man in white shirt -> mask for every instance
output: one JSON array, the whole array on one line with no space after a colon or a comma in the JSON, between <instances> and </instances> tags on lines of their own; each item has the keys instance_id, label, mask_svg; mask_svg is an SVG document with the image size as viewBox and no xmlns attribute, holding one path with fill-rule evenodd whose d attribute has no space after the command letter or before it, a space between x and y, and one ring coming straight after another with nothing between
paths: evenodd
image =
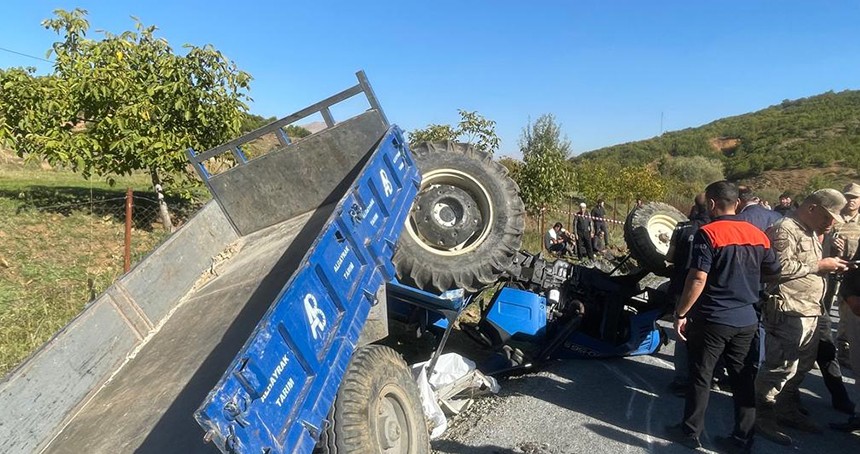
<instances>
[{"instance_id":1,"label":"man in white shirt","mask_svg":"<svg viewBox=\"0 0 860 454\"><path fill-rule=\"evenodd\" d=\"M544 248L551 253L561 255L567 251L567 246L566 241L569 236L567 232L563 229L563 225L559 222L556 222L550 230L544 236Z\"/></svg>"}]
</instances>

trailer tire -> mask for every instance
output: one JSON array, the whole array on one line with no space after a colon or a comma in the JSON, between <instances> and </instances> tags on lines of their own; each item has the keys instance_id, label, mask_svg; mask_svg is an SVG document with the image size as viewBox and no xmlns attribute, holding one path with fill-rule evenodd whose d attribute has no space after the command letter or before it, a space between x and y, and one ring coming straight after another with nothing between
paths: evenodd
<instances>
[{"instance_id":1,"label":"trailer tire","mask_svg":"<svg viewBox=\"0 0 860 454\"><path fill-rule=\"evenodd\" d=\"M497 281L499 276L512 265L514 256L521 247L524 228L524 207L517 184L509 177L506 168L492 159L491 155L477 150L471 145L449 141L422 143L411 149L423 176L421 186L397 246L393 259L399 279L404 283L427 291L440 292L459 287L473 293Z\"/></svg>"},{"instance_id":2,"label":"trailer tire","mask_svg":"<svg viewBox=\"0 0 860 454\"><path fill-rule=\"evenodd\" d=\"M346 371L329 415L329 423L323 432L315 452L325 454L430 454L429 433L423 412L419 392L408 367L399 354L388 346L368 345L356 351Z\"/></svg>"},{"instance_id":3,"label":"trailer tire","mask_svg":"<svg viewBox=\"0 0 860 454\"><path fill-rule=\"evenodd\" d=\"M674 229L678 222L686 221L687 217L677 209L667 204L659 202L652 202L633 209L626 218L624 229L624 238L632 257L639 263L640 267L655 274L663 276L668 275L668 267L666 261L666 256Z\"/></svg>"}]
</instances>

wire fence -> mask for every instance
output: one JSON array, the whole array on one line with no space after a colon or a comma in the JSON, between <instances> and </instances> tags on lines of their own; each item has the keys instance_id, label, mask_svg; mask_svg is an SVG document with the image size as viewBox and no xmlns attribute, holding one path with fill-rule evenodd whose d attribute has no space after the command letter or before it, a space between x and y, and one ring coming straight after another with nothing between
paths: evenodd
<instances>
[{"instance_id":1,"label":"wire fence","mask_svg":"<svg viewBox=\"0 0 860 454\"><path fill-rule=\"evenodd\" d=\"M8 286L14 287L15 278L24 279L23 283L31 287L47 280L52 276L71 279L74 283L60 278L58 284L78 286L85 281L90 294L103 289L105 285L127 270L127 266L140 260L169 235L162 223L157 193L128 191L125 195L114 190L59 190L51 188L35 188L19 194L14 198L0 198L0 268L6 272L1 276ZM174 227L181 225L201 204L168 199L168 210Z\"/></svg>"},{"instance_id":2,"label":"wire fence","mask_svg":"<svg viewBox=\"0 0 860 454\"><path fill-rule=\"evenodd\" d=\"M91 301L123 274L126 260L130 266L139 262L169 236L160 221L158 195L152 192L131 193L129 198L116 190L61 187L32 186L20 191L0 190L0 329L0 375L11 368L65 325ZM180 226L201 204L167 200L174 226Z\"/></svg>"},{"instance_id":3,"label":"wire fence","mask_svg":"<svg viewBox=\"0 0 860 454\"><path fill-rule=\"evenodd\" d=\"M595 202L572 198L566 202L549 207L540 212L527 214L525 221L525 232L523 242L523 248L535 252L543 250L543 236L556 222L560 222L568 229L572 229L578 212L580 202L587 202L589 215ZM608 243L614 245L616 249L622 252L627 249L623 239L623 228L627 215L636 205L636 199L623 199L619 198L614 200L605 200L605 216L603 221L607 227ZM658 201L671 205L686 215L690 212L693 202L692 197L680 194L670 194Z\"/></svg>"}]
</instances>

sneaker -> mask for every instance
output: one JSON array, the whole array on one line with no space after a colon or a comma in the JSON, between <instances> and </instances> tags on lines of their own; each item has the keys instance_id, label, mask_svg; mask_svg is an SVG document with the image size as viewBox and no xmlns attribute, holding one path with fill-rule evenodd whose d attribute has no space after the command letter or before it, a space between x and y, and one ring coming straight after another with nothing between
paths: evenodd
<instances>
[{"instance_id":1,"label":"sneaker","mask_svg":"<svg viewBox=\"0 0 860 454\"><path fill-rule=\"evenodd\" d=\"M702 447L700 440L696 435L686 433L681 424L680 424L666 426L667 438L692 450L697 450Z\"/></svg>"},{"instance_id":2,"label":"sneaker","mask_svg":"<svg viewBox=\"0 0 860 454\"><path fill-rule=\"evenodd\" d=\"M781 430L781 429L775 420L768 417L763 417L759 416L756 420L755 427L756 433L773 442L785 446L791 446L793 442L792 438Z\"/></svg>"},{"instance_id":3,"label":"sneaker","mask_svg":"<svg viewBox=\"0 0 860 454\"><path fill-rule=\"evenodd\" d=\"M851 416L846 423L830 423L830 427L835 430L843 432L849 432L860 431L860 416Z\"/></svg>"},{"instance_id":4,"label":"sneaker","mask_svg":"<svg viewBox=\"0 0 860 454\"><path fill-rule=\"evenodd\" d=\"M791 428L804 432L818 434L823 433L823 428L807 416L799 411L780 413L777 417L779 424Z\"/></svg>"},{"instance_id":5,"label":"sneaker","mask_svg":"<svg viewBox=\"0 0 860 454\"><path fill-rule=\"evenodd\" d=\"M732 436L716 436L713 441L717 452L731 454L747 454L751 453L752 445L752 440L747 440Z\"/></svg>"}]
</instances>

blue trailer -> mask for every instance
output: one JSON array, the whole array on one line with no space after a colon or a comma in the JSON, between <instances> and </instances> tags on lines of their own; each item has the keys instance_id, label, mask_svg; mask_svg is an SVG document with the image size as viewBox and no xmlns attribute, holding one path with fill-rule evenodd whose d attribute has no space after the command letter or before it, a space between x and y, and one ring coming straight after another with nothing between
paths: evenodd
<instances>
[{"instance_id":1,"label":"blue trailer","mask_svg":"<svg viewBox=\"0 0 860 454\"><path fill-rule=\"evenodd\" d=\"M421 144L411 151L400 129L389 123L362 71L355 86L210 151L187 150L192 165L213 195L213 200L132 270L86 307L82 314L0 382L0 428L15 428L0 440L0 451L9 453L164 452L285 453L429 453L428 432L415 382L400 353L378 342L389 336L389 321L421 313L421 329L434 326L443 331L430 371L468 297L491 284L498 291L472 334L491 349L506 353L499 370L523 369L554 356L617 356L653 352L660 344L654 322L665 306L657 293L636 288L640 275L621 277L520 252L525 212L517 187L500 164L472 146L450 142ZM637 248L666 237L667 215L659 210L641 218ZM318 114L327 127L299 141L288 136L285 127ZM336 122L332 108L362 94L369 108L350 118ZM525 354L506 345L513 338L525 339L539 347L536 354ZM454 287L465 290L452 296L439 294Z\"/></svg>"},{"instance_id":2,"label":"blue trailer","mask_svg":"<svg viewBox=\"0 0 860 454\"><path fill-rule=\"evenodd\" d=\"M0 413L0 451L5 453L164 452L310 452L320 437L334 449L345 444L384 443L390 452L428 452L428 435L413 379L403 359L394 350L371 344L387 335L386 284L396 276L392 258L400 233L420 186L421 176L400 129L389 124L362 72L357 84L316 104L215 149L200 153L189 150L191 162L213 194L213 199L160 246L89 305L77 318L0 382L0 400L9 411ZM371 402L381 415L376 419L359 418L364 427L356 428L346 409L333 403L344 376L361 363L377 372L375 380L352 379L354 394L364 386L382 386ZM327 127L299 141L288 136L284 127L312 115L321 116ZM332 111L349 100L365 100L367 109L336 122ZM342 427L324 423L332 410L347 414Z\"/></svg>"}]
</instances>

